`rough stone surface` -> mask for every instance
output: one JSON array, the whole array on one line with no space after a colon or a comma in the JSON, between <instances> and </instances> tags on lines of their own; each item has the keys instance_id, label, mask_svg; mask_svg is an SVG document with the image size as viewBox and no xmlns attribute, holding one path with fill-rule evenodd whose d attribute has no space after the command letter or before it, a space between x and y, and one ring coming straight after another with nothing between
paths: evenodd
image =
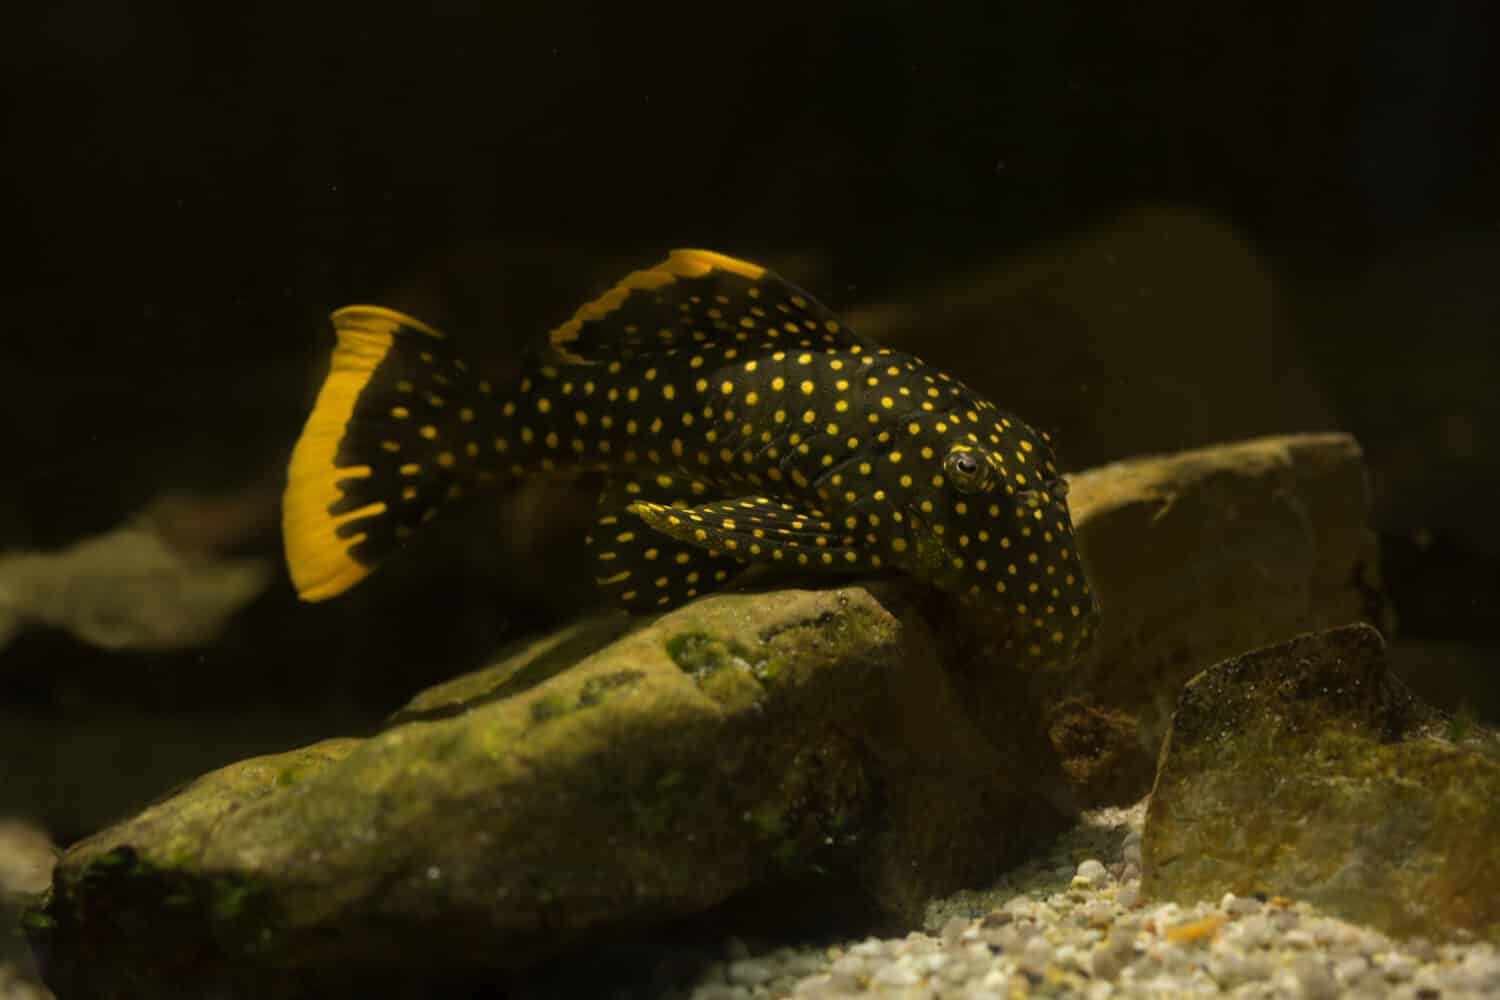
<instances>
[{"instance_id":1,"label":"rough stone surface","mask_svg":"<svg viewBox=\"0 0 1500 1000\"><path fill-rule=\"evenodd\" d=\"M1500 739L1480 727L1443 718L1413 697L1386 669L1383 641L1371 627L1353 626L1298 638L1227 660L1198 676L1184 689L1161 760L1144 830L1144 893L1184 902L1231 893L1293 896L1389 933L1441 939L1468 933L1500 941Z\"/></svg>"},{"instance_id":2,"label":"rough stone surface","mask_svg":"<svg viewBox=\"0 0 1500 1000\"><path fill-rule=\"evenodd\" d=\"M1072 674L1057 677L1049 696L1047 724L1075 791L1086 806L1133 802L1148 787L1178 689L1191 676L1225 657L1301 633L1362 621L1388 629L1391 617L1380 591L1378 541L1369 527L1369 493L1358 443L1346 434L1329 433L1273 437L1170 455L1138 458L1085 472L1072 479L1070 498L1083 554L1103 610L1098 641Z\"/></svg>"},{"instance_id":3,"label":"rough stone surface","mask_svg":"<svg viewBox=\"0 0 1500 1000\"><path fill-rule=\"evenodd\" d=\"M128 973L142 985L210 974L274 994L281 970L375 970L419 958L435 967L521 968L563 951L790 882L814 902L852 896L887 921L914 927L933 897L984 884L1084 804L1133 801L1146 790L1168 707L1185 678L1225 655L1313 627L1381 616L1358 447L1344 435L1307 435L1119 464L1074 478L1074 521L1106 615L1098 643L1071 672L1019 672L1004 651L1003 628L905 580L815 591L783 590L716 595L645 623L603 618L516 647L494 665L421 693L373 738L334 740L216 770L132 818L68 849L32 934L61 993Z\"/></svg>"},{"instance_id":4,"label":"rough stone surface","mask_svg":"<svg viewBox=\"0 0 1500 1000\"><path fill-rule=\"evenodd\" d=\"M499 666L423 695L382 734L366 740L339 740L223 768L123 824L73 846L62 861L40 941L50 983L65 995L129 973L145 981L177 981L204 969L274 992L276 967L362 968L419 959L436 967L522 967L600 933L702 910L757 882L821 870L846 872L883 911L916 921L927 898L990 878L1035 838L1065 821L1039 791L1045 745L1036 729L1029 754L1010 726L987 738L940 667L939 642L900 590L856 588L720 596L663 616L574 663L580 650L619 631L609 624L527 647Z\"/></svg>"}]
</instances>

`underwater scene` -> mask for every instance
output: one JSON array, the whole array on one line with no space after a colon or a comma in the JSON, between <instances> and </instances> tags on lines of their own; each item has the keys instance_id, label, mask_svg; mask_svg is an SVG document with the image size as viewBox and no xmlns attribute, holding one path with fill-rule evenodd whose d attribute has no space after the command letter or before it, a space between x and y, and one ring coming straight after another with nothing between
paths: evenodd
<instances>
[{"instance_id":1,"label":"underwater scene","mask_svg":"<svg viewBox=\"0 0 1500 1000\"><path fill-rule=\"evenodd\" d=\"M10 263L1 274L7 470L0 496L0 998L762 998L1500 998L1500 17L1485 3L816 3L739 6L589 3L269 8L70 1L11 10L0 51Z\"/></svg>"}]
</instances>

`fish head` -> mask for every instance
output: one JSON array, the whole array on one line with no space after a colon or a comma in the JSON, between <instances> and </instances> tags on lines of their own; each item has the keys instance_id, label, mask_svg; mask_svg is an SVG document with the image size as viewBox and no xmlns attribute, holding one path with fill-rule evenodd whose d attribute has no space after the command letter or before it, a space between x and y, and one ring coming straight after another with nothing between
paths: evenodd
<instances>
[{"instance_id":1,"label":"fish head","mask_svg":"<svg viewBox=\"0 0 1500 1000\"><path fill-rule=\"evenodd\" d=\"M1067 482L1057 470L1049 438L1012 417L976 405L977 423L960 418L931 421L938 442L923 448L919 454L932 454L920 482L913 480L913 489L891 491L906 500L904 513L911 542L902 565L909 573L1009 621L1015 642L1027 659L1044 665L1064 661L1082 652L1092 643L1101 612L1080 557L1069 507Z\"/></svg>"}]
</instances>

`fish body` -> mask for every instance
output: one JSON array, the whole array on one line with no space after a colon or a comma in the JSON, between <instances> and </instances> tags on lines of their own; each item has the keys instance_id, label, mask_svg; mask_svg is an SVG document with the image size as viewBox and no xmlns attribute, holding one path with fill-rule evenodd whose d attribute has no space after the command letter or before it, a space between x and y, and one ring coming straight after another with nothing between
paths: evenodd
<instances>
[{"instance_id":1,"label":"fish body","mask_svg":"<svg viewBox=\"0 0 1500 1000\"><path fill-rule=\"evenodd\" d=\"M477 487L568 469L602 469L608 476L590 541L598 586L616 605L635 613L658 612L724 587L750 565L771 563L804 572L867 573L893 569L1014 616L1028 653L1050 659L1065 657L1089 640L1099 613L1075 545L1065 492L1049 439L941 370L857 335L810 296L759 266L708 251L679 249L655 267L633 273L551 332L546 351L506 385L473 373L441 332L411 317L376 306L348 306L332 315L338 341L327 378L292 457L284 506L284 538L293 583L306 601L331 598L358 582L434 517L445 503Z\"/></svg>"}]
</instances>

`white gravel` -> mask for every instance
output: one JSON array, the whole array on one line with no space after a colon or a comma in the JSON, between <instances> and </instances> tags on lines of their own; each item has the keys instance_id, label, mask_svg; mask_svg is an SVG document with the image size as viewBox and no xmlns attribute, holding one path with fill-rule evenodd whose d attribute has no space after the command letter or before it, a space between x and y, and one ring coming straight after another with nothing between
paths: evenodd
<instances>
[{"instance_id":1,"label":"white gravel","mask_svg":"<svg viewBox=\"0 0 1500 1000\"><path fill-rule=\"evenodd\" d=\"M890 940L869 939L821 949L783 949L751 956L738 941L727 959L711 967L689 994L695 1000L742 1000L779 997L826 998L878 996L931 1000L1009 1000L1016 997L1153 998L1220 996L1243 998L1398 998L1402 1000L1500 997L1500 950L1487 942L1433 945L1421 939L1396 941L1375 930L1333 918L1300 901L1226 896L1190 906L1139 903L1141 807L1095 812L1055 844L1047 856L1008 874L992 891L960 894L930 906L925 931Z\"/></svg>"}]
</instances>

